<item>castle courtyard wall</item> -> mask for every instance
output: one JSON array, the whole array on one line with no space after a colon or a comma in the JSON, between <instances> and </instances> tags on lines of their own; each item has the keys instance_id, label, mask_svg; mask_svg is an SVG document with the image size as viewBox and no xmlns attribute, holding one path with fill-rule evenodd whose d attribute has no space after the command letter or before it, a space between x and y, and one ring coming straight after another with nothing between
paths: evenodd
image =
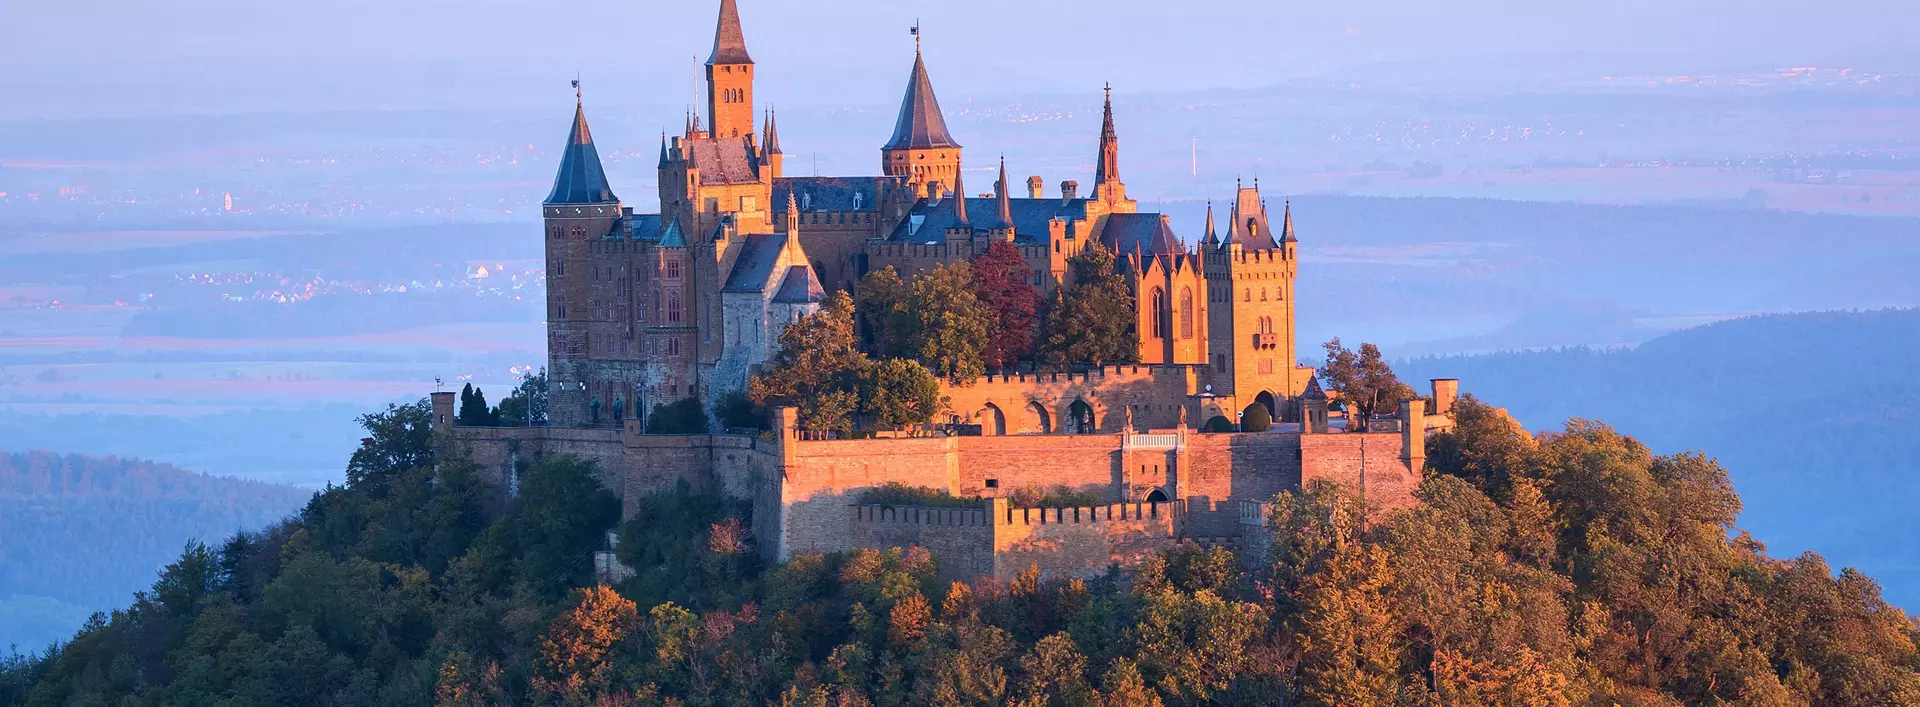
<instances>
[{"instance_id":1,"label":"castle courtyard wall","mask_svg":"<svg viewBox=\"0 0 1920 707\"><path fill-rule=\"evenodd\" d=\"M1009 508L1003 502L996 504L993 531L993 577L1005 581L1032 567L1037 567L1043 576L1093 577L1104 573L1111 566L1129 567L1151 555L1172 547L1180 539L1178 503L1129 503L1070 508Z\"/></svg>"}]
</instances>

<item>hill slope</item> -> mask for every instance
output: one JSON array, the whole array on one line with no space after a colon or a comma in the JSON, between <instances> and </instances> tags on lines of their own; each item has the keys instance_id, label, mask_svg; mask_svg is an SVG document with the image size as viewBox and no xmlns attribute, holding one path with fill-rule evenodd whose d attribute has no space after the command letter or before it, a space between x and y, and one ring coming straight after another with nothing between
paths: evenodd
<instances>
[{"instance_id":1,"label":"hill slope","mask_svg":"<svg viewBox=\"0 0 1920 707\"><path fill-rule=\"evenodd\" d=\"M1920 536L1920 524L1909 510L1920 487L1920 367L1920 309L1826 312L1750 317L1668 334L1633 349L1600 351L1585 349L1417 359L1397 366L1409 381L1438 376L1460 378L1464 389L1502 406L1531 428L1556 427L1571 417L1606 419L1662 452L1710 449L1726 467L1747 505L1741 523L1761 540L1779 546L1814 549L1843 564L1868 570L1886 584L1889 599L1909 605L1920 603L1920 549L1905 540Z\"/></svg>"},{"instance_id":2,"label":"hill slope","mask_svg":"<svg viewBox=\"0 0 1920 707\"><path fill-rule=\"evenodd\" d=\"M175 557L190 538L216 541L239 530L258 528L288 516L305 502L312 492L291 487L205 475L146 461L44 452L0 453L0 547L0 651L10 644L36 649L70 634L92 612L122 605L134 592L150 584L153 572Z\"/></svg>"}]
</instances>

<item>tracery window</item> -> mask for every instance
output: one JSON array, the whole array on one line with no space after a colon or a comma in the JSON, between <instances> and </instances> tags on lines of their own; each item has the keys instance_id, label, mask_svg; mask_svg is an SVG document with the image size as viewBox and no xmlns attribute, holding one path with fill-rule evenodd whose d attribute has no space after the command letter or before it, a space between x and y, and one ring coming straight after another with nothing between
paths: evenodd
<instances>
[{"instance_id":1,"label":"tracery window","mask_svg":"<svg viewBox=\"0 0 1920 707\"><path fill-rule=\"evenodd\" d=\"M1152 291L1151 298L1152 334L1154 338L1166 338L1166 306L1164 302L1165 295L1162 290L1156 288Z\"/></svg>"},{"instance_id":2,"label":"tracery window","mask_svg":"<svg viewBox=\"0 0 1920 707\"><path fill-rule=\"evenodd\" d=\"M1181 339L1192 339L1194 335L1193 321L1194 315L1194 303L1191 288L1183 288L1179 305L1179 330Z\"/></svg>"}]
</instances>

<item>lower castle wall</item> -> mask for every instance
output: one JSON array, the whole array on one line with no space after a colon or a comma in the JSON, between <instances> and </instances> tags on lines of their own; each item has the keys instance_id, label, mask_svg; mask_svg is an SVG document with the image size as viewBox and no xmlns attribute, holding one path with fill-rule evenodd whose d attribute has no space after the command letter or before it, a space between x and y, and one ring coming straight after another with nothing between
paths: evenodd
<instances>
[{"instance_id":1,"label":"lower castle wall","mask_svg":"<svg viewBox=\"0 0 1920 707\"><path fill-rule=\"evenodd\" d=\"M938 569L937 577L942 582L965 582L994 573L994 524L985 508L955 508L856 506L851 508L852 518L851 547L879 549L914 546L926 548L934 555Z\"/></svg>"},{"instance_id":2,"label":"lower castle wall","mask_svg":"<svg viewBox=\"0 0 1920 707\"><path fill-rule=\"evenodd\" d=\"M993 576L1003 582L1034 566L1045 576L1093 577L1105 572L1112 565L1131 566L1150 555L1172 547L1179 540L1179 504L1128 503L1079 508L1007 509L1003 502L997 505L993 534Z\"/></svg>"},{"instance_id":3,"label":"lower castle wall","mask_svg":"<svg viewBox=\"0 0 1920 707\"><path fill-rule=\"evenodd\" d=\"M1414 494L1422 478L1423 459L1411 468L1401 457L1404 441L1402 435L1397 433L1356 433L1300 435L1303 462L1300 482L1295 489L1320 479L1335 481L1352 492L1363 491L1367 500L1377 508L1387 509L1406 508L1415 505ZM1253 498L1263 501L1270 496Z\"/></svg>"}]
</instances>

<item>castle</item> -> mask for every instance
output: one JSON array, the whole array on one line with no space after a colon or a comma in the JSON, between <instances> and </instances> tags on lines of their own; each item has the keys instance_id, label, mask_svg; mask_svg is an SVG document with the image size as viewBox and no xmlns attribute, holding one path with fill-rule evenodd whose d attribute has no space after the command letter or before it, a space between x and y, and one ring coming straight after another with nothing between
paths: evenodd
<instances>
[{"instance_id":1,"label":"castle","mask_svg":"<svg viewBox=\"0 0 1920 707\"><path fill-rule=\"evenodd\" d=\"M1418 399L1367 434L1331 426L1314 369L1296 364L1294 305L1298 256L1290 206L1275 223L1257 186L1239 188L1219 229L1210 205L1204 233L1195 247L1176 236L1167 215L1141 212L1120 178L1120 142L1108 91L1090 192L1069 179L1050 197L1040 176L1029 177L1024 195L1014 196L1003 157L991 194L967 195L962 147L949 130L918 44L893 134L880 149L879 176L786 177L775 115L754 109L754 70L735 0L723 0L707 66L708 105L659 146L658 213L638 214L617 197L603 170L578 92L575 117L554 185L543 206L548 286L549 426L518 429L457 427L452 423L452 394L435 394L435 424L466 444L508 489L525 458L572 453L599 461L604 481L628 503L682 481L753 502L755 533L766 556L782 560L793 552L916 544L933 549L951 577L1004 576L1034 563L1049 571L1086 573L1181 540L1235 543L1261 521L1256 504L1317 477L1347 482L1384 507L1410 503L1428 427L1445 425L1456 390L1453 381L1435 381L1432 417ZM864 273L891 266L904 276L979 255L998 242L1016 246L1043 295L1069 283L1068 260L1095 242L1112 251L1136 301L1137 363L1075 372L997 371L969 384L943 386L952 417L980 435L836 441L811 436L783 409L770 435L645 435L643 417L656 405L693 397L711 405L746 382L773 354L783 326L819 309L828 291L851 288ZM891 482L982 498L980 509L868 508L857 503L864 490ZM1069 509L1013 508L1005 498L1015 489L1056 486L1098 490L1109 505ZM1269 432L1200 434L1196 425L1219 416L1233 421L1256 405L1281 423Z\"/></svg>"}]
</instances>

